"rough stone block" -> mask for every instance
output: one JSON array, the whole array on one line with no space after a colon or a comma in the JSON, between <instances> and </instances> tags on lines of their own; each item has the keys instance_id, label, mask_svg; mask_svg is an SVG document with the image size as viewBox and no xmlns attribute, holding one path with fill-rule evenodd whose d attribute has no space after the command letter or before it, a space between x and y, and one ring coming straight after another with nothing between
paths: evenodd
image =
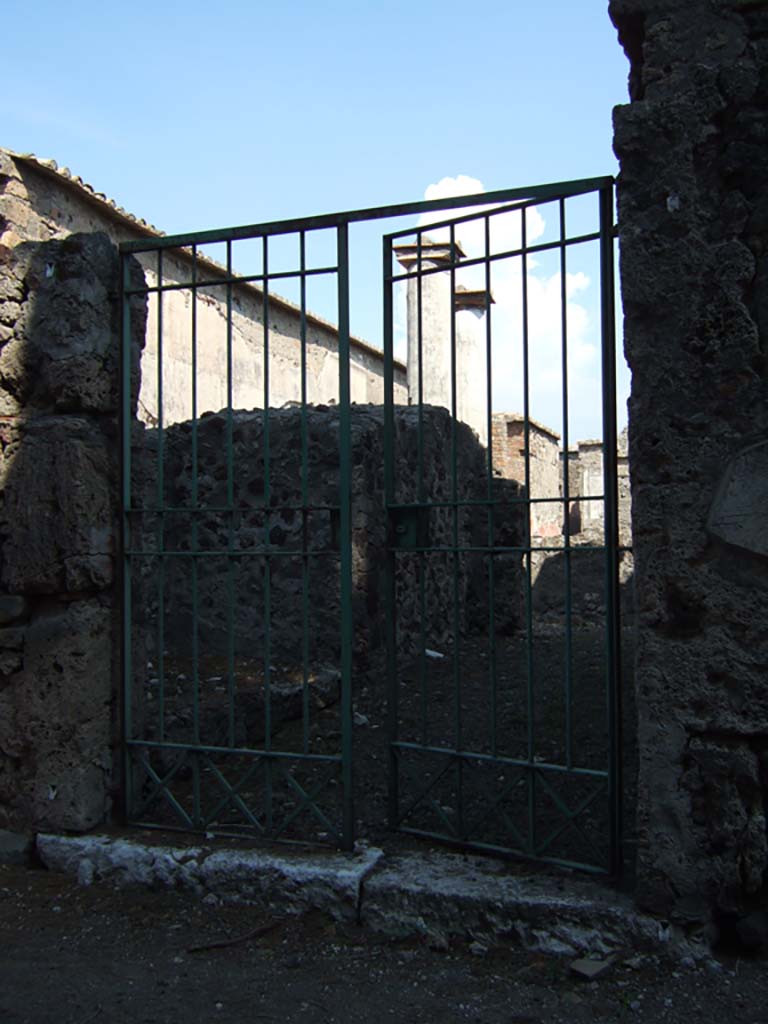
<instances>
[{"instance_id":1,"label":"rough stone block","mask_svg":"<svg viewBox=\"0 0 768 1024\"><path fill-rule=\"evenodd\" d=\"M11 326L15 324L19 318L22 307L18 301L13 301L8 300L0 302L0 322Z\"/></svg>"},{"instance_id":2,"label":"rough stone block","mask_svg":"<svg viewBox=\"0 0 768 1024\"><path fill-rule=\"evenodd\" d=\"M26 630L23 668L0 693L0 753L15 760L16 795L10 827L44 827L83 831L105 821L110 807L112 772L112 706L116 697L112 682L114 655L112 611L106 601L93 600L50 604L33 616Z\"/></svg>"},{"instance_id":3,"label":"rough stone block","mask_svg":"<svg viewBox=\"0 0 768 1024\"><path fill-rule=\"evenodd\" d=\"M24 291L22 282L13 272L8 270L8 265L12 261L0 258L0 267L5 272L0 274L0 310L5 310L5 303L9 302L18 304L22 302L24 298Z\"/></svg>"},{"instance_id":4,"label":"rough stone block","mask_svg":"<svg viewBox=\"0 0 768 1024\"><path fill-rule=\"evenodd\" d=\"M704 850L710 861L710 870L719 883L718 901L723 909L731 909L731 902L735 899L738 907L738 891L743 888L748 893L755 893L762 886L764 873L768 871L768 836L761 784L759 759L746 743L729 743L719 739L695 738L689 744L682 784L690 794L693 821L706 837Z\"/></svg>"},{"instance_id":5,"label":"rough stone block","mask_svg":"<svg viewBox=\"0 0 768 1024\"><path fill-rule=\"evenodd\" d=\"M15 417L19 416L22 410L20 404L16 398L6 392L0 390L0 416Z\"/></svg>"},{"instance_id":6,"label":"rough stone block","mask_svg":"<svg viewBox=\"0 0 768 1024\"><path fill-rule=\"evenodd\" d=\"M67 239L34 247L25 276L25 286L33 297L25 306L23 319L18 329L23 342L14 367L17 385L34 405L64 410L108 412L117 409L118 319L119 263L114 248L105 235L74 235Z\"/></svg>"},{"instance_id":7,"label":"rough stone block","mask_svg":"<svg viewBox=\"0 0 768 1024\"><path fill-rule=\"evenodd\" d=\"M62 239L41 243L22 242L12 249L2 278L18 283L27 301L0 303L0 320L14 327L15 338L0 351L0 379L5 389L23 404L43 411L115 413L119 405L120 263L116 249L104 233L74 234ZM132 384L135 397L138 393L140 352L145 340L146 302L132 299L132 323L136 342L133 353ZM138 279L142 272L134 260L128 269Z\"/></svg>"},{"instance_id":8,"label":"rough stone block","mask_svg":"<svg viewBox=\"0 0 768 1024\"><path fill-rule=\"evenodd\" d=\"M579 958L571 962L570 967L571 972L588 981L592 981L606 974L610 969L614 961L612 958L605 959Z\"/></svg>"},{"instance_id":9,"label":"rough stone block","mask_svg":"<svg viewBox=\"0 0 768 1024\"><path fill-rule=\"evenodd\" d=\"M2 466L4 499L3 518L6 539L3 549L2 584L8 591L20 595L101 589L112 584L111 558L113 554L116 474L114 449L110 440L90 421L73 417L41 417L19 424L5 450Z\"/></svg>"}]
</instances>

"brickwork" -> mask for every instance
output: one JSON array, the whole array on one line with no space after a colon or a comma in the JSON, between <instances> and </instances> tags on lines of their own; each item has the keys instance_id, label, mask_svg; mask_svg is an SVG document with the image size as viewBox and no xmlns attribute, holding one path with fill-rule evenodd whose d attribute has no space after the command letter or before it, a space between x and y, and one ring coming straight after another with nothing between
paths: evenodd
<instances>
[{"instance_id":1,"label":"brickwork","mask_svg":"<svg viewBox=\"0 0 768 1024\"><path fill-rule=\"evenodd\" d=\"M530 498L558 498L562 495L560 474L559 435L530 419L529 424L529 452ZM525 423L522 415L511 413L495 413L492 419L493 462L495 470L502 478L524 483L526 479L526 452ZM544 502L531 505L531 536L539 538L559 536L562 532L563 510L561 502L557 500L551 503Z\"/></svg>"}]
</instances>

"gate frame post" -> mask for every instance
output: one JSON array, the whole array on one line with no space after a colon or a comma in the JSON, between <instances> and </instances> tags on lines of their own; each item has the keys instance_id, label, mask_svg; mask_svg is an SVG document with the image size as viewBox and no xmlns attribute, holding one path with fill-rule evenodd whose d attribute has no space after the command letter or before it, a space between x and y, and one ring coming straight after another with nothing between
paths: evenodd
<instances>
[{"instance_id":1,"label":"gate frame post","mask_svg":"<svg viewBox=\"0 0 768 1024\"><path fill-rule=\"evenodd\" d=\"M353 849L355 839L354 830L353 774L352 661L353 633L352 610L351 466L350 349L349 282L349 258L348 225L344 223L337 227L339 407L339 494L340 516L340 591L341 613L341 708L343 809L342 814L342 849L348 851Z\"/></svg>"},{"instance_id":2,"label":"gate frame post","mask_svg":"<svg viewBox=\"0 0 768 1024\"><path fill-rule=\"evenodd\" d=\"M608 784L610 827L610 875L621 877L623 866L622 684L619 569L618 564L619 533L618 528L616 394L616 352L614 281L614 181L600 188L601 336L602 359L604 532L605 555L607 708L609 735L609 771Z\"/></svg>"}]
</instances>

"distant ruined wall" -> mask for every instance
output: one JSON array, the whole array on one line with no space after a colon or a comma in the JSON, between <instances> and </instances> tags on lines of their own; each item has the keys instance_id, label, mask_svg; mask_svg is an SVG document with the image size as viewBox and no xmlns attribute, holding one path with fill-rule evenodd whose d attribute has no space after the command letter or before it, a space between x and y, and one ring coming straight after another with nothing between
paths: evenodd
<instances>
[{"instance_id":1,"label":"distant ruined wall","mask_svg":"<svg viewBox=\"0 0 768 1024\"><path fill-rule=\"evenodd\" d=\"M583 498L583 500L571 500L571 533L578 535L578 540L585 543L594 542L602 543L604 535L603 524L603 502L599 500L589 500L588 495L601 495L604 490L603 443L598 440L582 440L570 449L569 468L569 493L572 499ZM627 547L632 545L630 479L627 447L627 427L618 436L616 468L618 508L618 532L620 545Z\"/></svg>"},{"instance_id":2,"label":"distant ruined wall","mask_svg":"<svg viewBox=\"0 0 768 1024\"><path fill-rule=\"evenodd\" d=\"M116 598L116 549L119 483L117 432L120 274L118 254L105 235L73 235L63 241L24 243L0 251L0 827L24 832L45 829L85 830L104 821L109 814L115 781L113 759L117 746L119 622ZM135 304L134 405L144 321L142 304Z\"/></svg>"},{"instance_id":3,"label":"distant ruined wall","mask_svg":"<svg viewBox=\"0 0 768 1024\"><path fill-rule=\"evenodd\" d=\"M707 928L710 921L741 936L766 900L768 871L768 544L765 537L768 502L768 145L768 5L749 0L611 0L610 12L630 62L630 103L615 110L615 148L621 163L618 209L626 355L632 371L629 442L638 619L636 678L639 724L639 849L637 898L641 905L681 923Z\"/></svg>"},{"instance_id":4,"label":"distant ruined wall","mask_svg":"<svg viewBox=\"0 0 768 1024\"><path fill-rule=\"evenodd\" d=\"M619 543L623 546L632 546L632 528L631 483L628 453L628 431L626 427L620 434L617 455L617 488L618 510L618 525Z\"/></svg>"},{"instance_id":5,"label":"distant ruined wall","mask_svg":"<svg viewBox=\"0 0 768 1024\"><path fill-rule=\"evenodd\" d=\"M561 498L562 488L559 448L559 435L529 420L529 466L531 498ZM493 413L492 422L492 437L494 470L503 478L524 484L526 478L525 423L522 414L502 413ZM557 537L563 532L563 509L561 503L557 501L552 503L545 502L532 504L530 509L531 535L537 539Z\"/></svg>"},{"instance_id":6,"label":"distant ruined wall","mask_svg":"<svg viewBox=\"0 0 768 1024\"><path fill-rule=\"evenodd\" d=\"M269 499L265 507L264 413L240 410L232 414L233 515L215 510L227 507L227 410L200 418L196 437L197 465L193 467L191 423L179 424L163 432L164 490L166 504L176 510L166 515L164 546L168 552L202 551L220 554L197 557L194 577L189 558L170 555L159 572L156 516L146 513L144 531L136 529L132 546L148 553L134 564L144 575L135 594L135 627L146 632L150 660L157 660L158 580L162 579L165 612L163 645L170 659L189 652L194 632L207 659L224 657L231 639L234 658L264 660L268 620L271 657L282 666L295 668L302 660L302 636L306 628L310 667L338 667L341 620L339 580L339 409L311 406L306 413L306 499L302 483L302 417L300 408L269 410ZM387 548L395 539L384 496L384 407L356 405L351 409L353 621L356 686L369 669L382 679L387 614L385 572ZM453 556L438 552L424 557L424 603L419 597L419 557L405 549L396 555L397 644L406 659L422 643L439 650L449 643L453 627ZM394 420L396 505L418 502L419 423L423 432L423 487L431 502L448 503L452 495L452 418L445 408L397 408ZM459 627L463 633L488 626L487 560L478 553L460 555L458 562ZM487 494L486 452L469 426L458 424L455 434L458 501L476 501ZM517 629L522 617L521 555L496 555L495 612L500 632ZM156 507L158 431L138 430L133 458L138 505ZM496 545L520 545L525 531L517 484L497 480ZM418 543L449 549L453 543L453 514L447 504L428 509L424 523L429 535ZM465 548L487 543L487 523L472 504L458 510L458 543ZM199 513L191 511L194 473ZM308 602L306 626L303 617L302 598L305 584ZM268 575L269 611L265 612ZM313 552L304 563L303 550Z\"/></svg>"}]
</instances>

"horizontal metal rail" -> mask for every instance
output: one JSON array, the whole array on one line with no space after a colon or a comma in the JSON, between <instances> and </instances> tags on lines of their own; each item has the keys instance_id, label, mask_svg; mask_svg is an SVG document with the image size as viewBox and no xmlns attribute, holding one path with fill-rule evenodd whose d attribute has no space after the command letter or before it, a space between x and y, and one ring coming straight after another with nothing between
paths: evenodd
<instances>
[{"instance_id":1,"label":"horizontal metal rail","mask_svg":"<svg viewBox=\"0 0 768 1024\"><path fill-rule=\"evenodd\" d=\"M120 252L132 254L197 245L196 246L297 232L303 230L317 230L337 227L341 225L464 207L506 203L515 198L525 201L540 202L585 194L612 185L615 180L610 175L600 177L483 193L370 208L309 217L266 222L249 225L130 241L120 243Z\"/></svg>"},{"instance_id":2,"label":"horizontal metal rail","mask_svg":"<svg viewBox=\"0 0 768 1024\"><path fill-rule=\"evenodd\" d=\"M260 273L252 274L224 274L220 277L191 281L166 283L155 285L145 285L126 289L126 296L149 294L156 294L184 290L188 290L193 288L197 291L231 285L253 284L259 282L264 286L268 281L291 279L302 279L308 277L337 274L338 267L323 267L297 271L274 272L267 274Z\"/></svg>"},{"instance_id":3,"label":"horizontal metal rail","mask_svg":"<svg viewBox=\"0 0 768 1024\"><path fill-rule=\"evenodd\" d=\"M586 778L607 779L609 775L607 770L592 769L575 767L542 761L509 757L499 754L488 755L481 752L426 744L420 744L403 741L394 741L393 745L395 749L436 755L473 763L480 762L503 765L515 768L530 769L581 776Z\"/></svg>"},{"instance_id":4,"label":"horizontal metal rail","mask_svg":"<svg viewBox=\"0 0 768 1024\"><path fill-rule=\"evenodd\" d=\"M569 237L568 239L542 243L521 248L508 250L476 258L460 256L455 262L455 266L463 271L476 266L484 266L505 260L550 251L559 251L566 247L600 241L600 233L589 233L582 235ZM420 270L389 275L386 280L394 283L411 279L424 278L441 273L445 273L445 266L434 268L424 268Z\"/></svg>"},{"instance_id":5,"label":"horizontal metal rail","mask_svg":"<svg viewBox=\"0 0 768 1024\"><path fill-rule=\"evenodd\" d=\"M244 747L215 745L199 743L182 743L137 739L131 739L126 742L129 747L174 751L182 753L206 753L222 755L238 755L256 759L263 758L288 761L292 760L312 762L324 762L340 764L342 760L342 755L316 755L307 753L284 751L254 747Z\"/></svg>"},{"instance_id":6,"label":"horizontal metal rail","mask_svg":"<svg viewBox=\"0 0 768 1024\"><path fill-rule=\"evenodd\" d=\"M125 511L131 515L198 514L243 514L256 511L306 511L311 512L338 511L340 506L330 505L308 505L276 503L271 504L255 503L251 505L215 506L174 506L170 507L150 506L133 506ZM422 502L402 503L390 506L391 509L457 508L497 508L501 505L506 506L540 504L564 504L563 497L508 497L503 502L493 499L474 499L436 500L427 504ZM604 495L600 494L569 495L570 502L603 500Z\"/></svg>"}]
</instances>

